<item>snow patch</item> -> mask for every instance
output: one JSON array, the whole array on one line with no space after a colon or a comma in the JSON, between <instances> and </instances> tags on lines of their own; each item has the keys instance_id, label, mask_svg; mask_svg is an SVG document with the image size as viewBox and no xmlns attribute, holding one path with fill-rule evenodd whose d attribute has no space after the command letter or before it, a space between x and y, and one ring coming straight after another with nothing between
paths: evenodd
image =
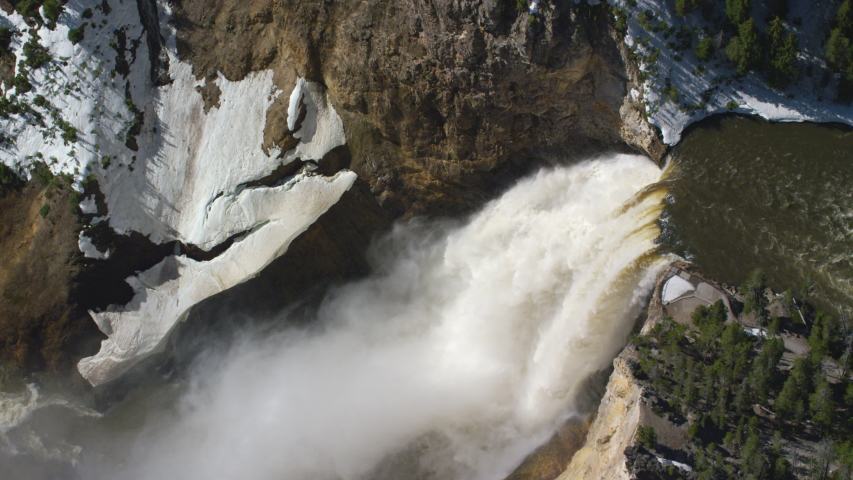
<instances>
[{"instance_id":1,"label":"snow patch","mask_svg":"<svg viewBox=\"0 0 853 480\"><path fill-rule=\"evenodd\" d=\"M693 471L692 467L686 464L661 457L656 457L659 463L666 465L671 465L676 467L684 471L689 472Z\"/></svg>"},{"instance_id":2,"label":"snow patch","mask_svg":"<svg viewBox=\"0 0 853 480\"><path fill-rule=\"evenodd\" d=\"M105 312L90 312L97 325L108 336L97 355L80 360L78 371L94 386L115 379L141 360L162 349L170 333L195 304L215 294L230 288L254 276L286 250L291 241L310 226L350 188L357 176L352 172L346 171L329 178L304 172L283 186L244 190L234 202L235 215L251 215L258 228L211 261L199 262L182 255L169 256L151 269L127 280L137 293L132 301L124 307L114 307Z\"/></svg>"},{"instance_id":3,"label":"snow patch","mask_svg":"<svg viewBox=\"0 0 853 480\"><path fill-rule=\"evenodd\" d=\"M81 202L80 202L79 206L81 210L84 214L94 214L98 213L95 197L93 194L85 199Z\"/></svg>"},{"instance_id":4,"label":"snow patch","mask_svg":"<svg viewBox=\"0 0 853 480\"><path fill-rule=\"evenodd\" d=\"M299 78L296 85L291 94L289 103L288 112L287 124L290 131L294 130L300 111L300 103L302 99L302 90L305 84L305 80L303 78Z\"/></svg>"},{"instance_id":5,"label":"snow patch","mask_svg":"<svg viewBox=\"0 0 853 480\"><path fill-rule=\"evenodd\" d=\"M110 251L100 252L89 237L86 237L84 233L80 231L78 243L79 248L86 258L99 259L108 259L110 255Z\"/></svg>"},{"instance_id":6,"label":"snow patch","mask_svg":"<svg viewBox=\"0 0 853 480\"><path fill-rule=\"evenodd\" d=\"M662 303L667 304L677 299L683 295L694 291L696 287L689 281L677 275L669 279L662 287Z\"/></svg>"}]
</instances>

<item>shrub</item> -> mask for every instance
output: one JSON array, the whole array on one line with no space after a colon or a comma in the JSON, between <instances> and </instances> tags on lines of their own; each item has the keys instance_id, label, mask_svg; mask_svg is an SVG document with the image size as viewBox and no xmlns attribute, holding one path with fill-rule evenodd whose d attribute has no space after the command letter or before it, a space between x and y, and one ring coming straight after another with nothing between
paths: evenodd
<instances>
[{"instance_id":1,"label":"shrub","mask_svg":"<svg viewBox=\"0 0 853 480\"><path fill-rule=\"evenodd\" d=\"M709 61L714 52L714 45L713 41L710 37L706 37L699 42L695 48L695 53L700 61Z\"/></svg>"},{"instance_id":2,"label":"shrub","mask_svg":"<svg viewBox=\"0 0 853 480\"><path fill-rule=\"evenodd\" d=\"M68 122L60 118L57 122L58 126L62 131L61 137L66 145L70 143L76 143L78 139L77 133L77 129Z\"/></svg>"},{"instance_id":3,"label":"shrub","mask_svg":"<svg viewBox=\"0 0 853 480\"><path fill-rule=\"evenodd\" d=\"M42 186L46 186L50 184L55 176L53 174L44 162L34 163L34 168L32 169L32 173Z\"/></svg>"},{"instance_id":4,"label":"shrub","mask_svg":"<svg viewBox=\"0 0 853 480\"><path fill-rule=\"evenodd\" d=\"M80 42L84 38L85 34L85 25L77 28L69 30L68 34L68 38L72 43L76 44Z\"/></svg>"},{"instance_id":5,"label":"shrub","mask_svg":"<svg viewBox=\"0 0 853 480\"><path fill-rule=\"evenodd\" d=\"M46 0L43 5L43 9L44 15L49 21L54 23L57 22L59 17L63 10L64 6L55 0Z\"/></svg>"},{"instance_id":6,"label":"shrub","mask_svg":"<svg viewBox=\"0 0 853 480\"><path fill-rule=\"evenodd\" d=\"M726 14L730 22L734 25L740 25L750 18L751 4L751 0L726 0L726 4L725 8Z\"/></svg>"},{"instance_id":7,"label":"shrub","mask_svg":"<svg viewBox=\"0 0 853 480\"><path fill-rule=\"evenodd\" d=\"M662 89L662 93L665 99L670 102L674 104L678 104L679 100L679 92L677 88L671 85L668 85Z\"/></svg>"},{"instance_id":8,"label":"shrub","mask_svg":"<svg viewBox=\"0 0 853 480\"><path fill-rule=\"evenodd\" d=\"M657 436L653 426L639 426L637 432L637 440L641 445L650 450L656 447L657 443Z\"/></svg>"},{"instance_id":9,"label":"shrub","mask_svg":"<svg viewBox=\"0 0 853 480\"><path fill-rule=\"evenodd\" d=\"M729 110L733 110L739 107L739 105L737 102L733 101L729 101L726 105L728 109Z\"/></svg>"},{"instance_id":10,"label":"shrub","mask_svg":"<svg viewBox=\"0 0 853 480\"><path fill-rule=\"evenodd\" d=\"M0 27L0 48L3 51L9 51L10 44L13 37L16 32L12 29L4 27Z\"/></svg>"},{"instance_id":11,"label":"shrub","mask_svg":"<svg viewBox=\"0 0 853 480\"><path fill-rule=\"evenodd\" d=\"M6 164L0 163L0 196L5 195L5 192L11 189L15 189L21 187L24 183L23 181L12 168L8 167Z\"/></svg>"},{"instance_id":12,"label":"shrub","mask_svg":"<svg viewBox=\"0 0 853 480\"><path fill-rule=\"evenodd\" d=\"M91 8L87 8L81 13L81 17L86 19L94 17L93 16L93 12Z\"/></svg>"},{"instance_id":13,"label":"shrub","mask_svg":"<svg viewBox=\"0 0 853 480\"><path fill-rule=\"evenodd\" d=\"M39 44L35 38L31 38L23 47L23 53L25 57L24 64L33 69L39 68L46 63L51 60L51 56L46 49L46 48Z\"/></svg>"},{"instance_id":14,"label":"shrub","mask_svg":"<svg viewBox=\"0 0 853 480\"><path fill-rule=\"evenodd\" d=\"M39 107L43 108L47 108L50 104L48 100L42 95L37 95L33 100L33 104Z\"/></svg>"},{"instance_id":15,"label":"shrub","mask_svg":"<svg viewBox=\"0 0 853 480\"><path fill-rule=\"evenodd\" d=\"M47 216L49 212L50 208L48 204L45 204L40 208L39 213L43 218Z\"/></svg>"},{"instance_id":16,"label":"shrub","mask_svg":"<svg viewBox=\"0 0 853 480\"><path fill-rule=\"evenodd\" d=\"M625 10L617 8L615 15L616 17L614 27L618 32L625 33L628 27L627 20L627 14Z\"/></svg>"},{"instance_id":17,"label":"shrub","mask_svg":"<svg viewBox=\"0 0 853 480\"><path fill-rule=\"evenodd\" d=\"M32 86L28 79L26 71L21 71L18 75L14 77L12 84L16 87L16 93L20 94L29 92L32 88Z\"/></svg>"},{"instance_id":18,"label":"shrub","mask_svg":"<svg viewBox=\"0 0 853 480\"><path fill-rule=\"evenodd\" d=\"M23 16L36 17L40 20L39 10L40 4L35 0L21 0L15 4L15 10Z\"/></svg>"}]
</instances>

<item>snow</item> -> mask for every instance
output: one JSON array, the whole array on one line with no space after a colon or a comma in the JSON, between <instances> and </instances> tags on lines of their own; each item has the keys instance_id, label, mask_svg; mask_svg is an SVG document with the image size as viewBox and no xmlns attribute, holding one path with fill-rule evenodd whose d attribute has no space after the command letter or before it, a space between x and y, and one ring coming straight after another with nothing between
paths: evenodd
<instances>
[{"instance_id":1,"label":"snow","mask_svg":"<svg viewBox=\"0 0 853 480\"><path fill-rule=\"evenodd\" d=\"M113 2L112 11L108 17L95 7L91 22L97 25L85 28L85 37L77 46L68 40L68 31L80 24L80 11L95 6L97 2L72 0L66 6L54 30L50 30L45 26L38 28L36 38L52 54L53 59L43 67L31 71L32 91L17 96L44 116L45 127L28 123L19 116L0 120L0 131L14 139L14 144L5 146L0 151L0 158L4 163L25 172L32 162L38 160L44 161L55 174L64 173L76 174L78 182L82 178L88 166L101 158L100 149L105 148L114 150L115 136L127 127L132 116L125 103L124 80L119 74L112 78L110 72L115 66L115 52L108 46L115 29L122 28L128 33L128 42L143 35L135 2ZM30 29L21 15L0 13L0 23L22 32L12 40L11 49L20 61L23 57L23 45L31 38ZM77 129L77 142L67 142L62 139L59 124L51 117L49 108L38 107L32 102L37 95L43 95L57 110L61 118ZM137 57L147 57L147 46L144 40L137 50ZM14 87L4 92L7 96L16 93ZM16 74L21 71L18 64Z\"/></svg>"},{"instance_id":2,"label":"snow","mask_svg":"<svg viewBox=\"0 0 853 480\"><path fill-rule=\"evenodd\" d=\"M302 90L306 80L299 78L296 85L291 94L289 102L287 124L290 131L294 130L300 111L300 103L302 99Z\"/></svg>"},{"instance_id":3,"label":"snow","mask_svg":"<svg viewBox=\"0 0 853 480\"><path fill-rule=\"evenodd\" d=\"M80 231L78 243L79 248L86 258L99 259L108 259L110 255L110 251L104 252L100 252L97 248L92 242L90 238L86 237L84 233Z\"/></svg>"},{"instance_id":4,"label":"snow","mask_svg":"<svg viewBox=\"0 0 853 480\"><path fill-rule=\"evenodd\" d=\"M768 336L766 332L762 329L758 328L746 328L745 326L744 331L749 335L755 337L767 338Z\"/></svg>"},{"instance_id":5,"label":"snow","mask_svg":"<svg viewBox=\"0 0 853 480\"><path fill-rule=\"evenodd\" d=\"M531 0L529 4L529 13L531 14L535 14L539 13L540 4L539 6L540 1L538 0Z\"/></svg>"},{"instance_id":6,"label":"snow","mask_svg":"<svg viewBox=\"0 0 853 480\"><path fill-rule=\"evenodd\" d=\"M81 210L85 214L96 214L98 211L94 195L92 195L81 201L79 205Z\"/></svg>"},{"instance_id":7,"label":"snow","mask_svg":"<svg viewBox=\"0 0 853 480\"><path fill-rule=\"evenodd\" d=\"M626 0L609 0L609 4L629 10L628 27L625 43L640 53L639 62L642 70L648 74L642 92L651 124L660 128L665 144L672 145L678 143L684 130L688 125L714 114L733 112L760 116L768 120L787 122L811 121L816 122L839 122L853 125L853 108L833 102L835 78L829 86L821 85L819 75L810 76L806 73L808 65L819 66L825 34L826 15L830 14L822 3L805 0L791 0L789 19L800 18L802 25L794 28L798 35L801 48L800 61L800 78L785 90L770 89L760 75L750 74L737 79L734 66L726 59L722 51L717 51L709 62L699 62L692 49L676 52L668 46L668 42L679 43L674 36L666 38L663 31L654 32L647 30L637 20L638 13L650 10L656 14L652 23L658 25L662 19L677 30L685 26L692 29L705 27L708 32L717 32L703 20L699 8L684 18L676 16L671 3L657 0L638 0L636 7L629 7ZM668 101L663 93L667 79L679 93L678 104ZM642 60L651 56L652 48L660 50L656 61L652 65ZM762 23L766 12L752 15ZM642 38L648 38L648 46L641 45ZM738 106L732 109L728 108L731 101ZM707 101L703 98L710 91Z\"/></svg>"},{"instance_id":8,"label":"snow","mask_svg":"<svg viewBox=\"0 0 853 480\"><path fill-rule=\"evenodd\" d=\"M286 184L272 188L249 189L242 192L237 203L241 205L241 213L256 213L259 209L264 212L261 216L267 220L216 258L207 262L199 262L182 255L169 256L154 267L127 281L137 293L128 306L114 307L105 312L90 312L99 328L108 336L97 355L80 360L78 370L91 384L96 386L114 379L148 356L161 350L174 327L185 318L192 306L257 274L274 259L282 254L292 240L311 225L323 213L337 201L356 179L354 172L344 171L330 178L303 172Z\"/></svg>"},{"instance_id":9,"label":"snow","mask_svg":"<svg viewBox=\"0 0 853 480\"><path fill-rule=\"evenodd\" d=\"M695 287L693 284L677 275L669 279L662 287L662 303L667 304L686 294L694 291Z\"/></svg>"},{"instance_id":10,"label":"snow","mask_svg":"<svg viewBox=\"0 0 853 480\"><path fill-rule=\"evenodd\" d=\"M306 114L299 130L293 133L299 144L287 153L276 147L265 153L262 148L267 111L279 94L286 94L273 83L273 71L252 72L240 81L230 81L220 74L212 79L196 79L189 64L176 57L176 34L168 22L171 13L166 2L158 3L161 35L165 36L171 82L163 87L152 84L147 40L135 1L111 2L111 14L105 15L94 0L70 0L54 31L41 26L35 34L54 59L30 73L32 91L17 97L41 115L43 124L19 115L0 120L0 132L15 141L0 149L0 160L26 174L34 162L44 161L54 174L74 174L77 191L85 178L96 179L108 211L92 222L105 221L118 233L139 232L158 244L176 240L208 251L231 237L240 237L224 253L204 263L179 255L171 255L152 268L126 280L136 292L132 302L90 314L107 337L99 353L80 362L78 369L94 385L113 379L160 347L178 322L199 301L249 279L287 250L288 244L337 201L355 180L355 173L344 171L330 178L313 173L313 165L307 163L300 173L271 187L247 187L248 183L270 175L280 166L298 160L319 162L330 150L345 143L344 126L322 86L299 78L290 94L288 125L292 131L304 105ZM29 27L20 15L0 13L0 22L23 33L13 39L11 49L23 60L23 46L30 38ZM219 104L206 111L199 90L208 81L213 81L221 92ZM100 252L83 232L77 242L82 253L93 260L108 259L110 251ZM90 7L94 13L78 46L68 40L68 31L82 24L81 12ZM125 76L115 70L118 63L117 30L125 32L127 49L123 54L130 71ZM83 214L99 214L94 195L79 203ZM77 142L61 138L65 125L76 127ZM138 112L143 120L141 131L130 133ZM43 95L51 105L35 106L36 95Z\"/></svg>"},{"instance_id":11,"label":"snow","mask_svg":"<svg viewBox=\"0 0 853 480\"><path fill-rule=\"evenodd\" d=\"M692 467L686 464L661 457L656 457L659 463L666 465L671 465L683 470L687 472L691 472L693 471Z\"/></svg>"}]
</instances>

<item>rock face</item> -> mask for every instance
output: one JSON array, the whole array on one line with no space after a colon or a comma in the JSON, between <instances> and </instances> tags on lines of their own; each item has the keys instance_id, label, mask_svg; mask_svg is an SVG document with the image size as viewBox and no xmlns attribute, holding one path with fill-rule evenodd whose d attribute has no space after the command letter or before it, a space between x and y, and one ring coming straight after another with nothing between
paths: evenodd
<instances>
[{"instance_id":1,"label":"rock face","mask_svg":"<svg viewBox=\"0 0 853 480\"><path fill-rule=\"evenodd\" d=\"M163 346L170 333L194 306L261 273L353 185L358 175L363 191L344 230L361 236L354 246L345 236L323 235L312 256L315 262L327 251L342 271L323 270L330 279L356 272L358 262L339 259L341 252L363 250L362 240L382 229L389 217L469 212L536 165L565 161L605 150L629 150L623 140L655 156L654 134L625 103L630 77L608 7L569 2L540 3L536 15L518 11L512 2L476 1L351 2L184 0L168 3L142 0L110 6L107 1L68 5L57 25L29 29L32 20L6 9L6 16L21 35L13 37L9 52L23 59L25 42L39 41L53 57L40 67L14 72L29 77L33 90L15 89L18 100L36 105L36 122L22 114L0 121L3 133L20 140L0 155L3 162L25 172L35 158L50 158L49 169L75 174L77 189L86 188L79 216L85 231L72 234L90 268L69 275L67 281L81 283L98 328L108 336L99 354L80 362L80 371L93 385L109 381ZM83 23L84 9L92 20L83 25L84 38L71 43L68 32ZM299 271L313 267L293 259L274 263ZM360 213L374 212L377 201L382 213L358 220ZM57 85L56 76L82 80ZM321 232L336 231L327 221ZM311 290L307 284L292 292Z\"/></svg>"},{"instance_id":2,"label":"rock face","mask_svg":"<svg viewBox=\"0 0 853 480\"><path fill-rule=\"evenodd\" d=\"M114 375L94 370L138 350L156 350L173 326L197 301L252 276L287 247L284 240L265 258L236 276L217 273L211 288L185 284L186 274L228 261L246 242L233 242L242 236L257 237L271 217L256 214L263 204L279 204L268 197L284 181L312 159L326 176L351 166L390 215L460 212L471 208L539 161L557 159L619 145L619 109L625 90L624 68L608 32L608 18L595 8L574 5L547 7L535 18L494 2L377 2L335 4L252 2L176 2L173 8L149 0L111 7L93 3L96 22L117 29L109 36L88 35L76 45L65 39L87 5L66 7L60 26L29 31L50 53L69 59L30 71L31 92L15 92L27 102L48 91L60 129L74 126L83 144L66 152L67 140L22 118L5 121L2 129L20 140L3 154L3 162L24 169L34 154L57 155L50 168L69 172L90 170L101 189L86 189L82 221L101 224L76 236L90 267L67 272L65 283L81 284L85 308L105 309L104 298L116 304L93 315L99 327L111 337L100 356L84 361L80 369L96 384ZM296 215L308 215L281 239L293 239L330 205L331 199ZM56 87L50 75L78 76L78 72L91 81ZM15 349L36 352L43 340L23 336ZM25 32L28 19L6 9L11 24ZM20 58L28 35L14 38L10 50ZM139 339L141 335L154 341L148 346L124 344L119 339ZM28 354L16 354L30 368L44 362ZM348 240L338 239L324 245L331 251L342 251ZM349 229L371 233L384 220ZM159 327L124 330L157 318ZM105 230L105 219L116 232L130 235L126 241ZM112 67L112 80L101 82L102 72ZM343 175L334 185L351 184L353 177ZM114 281L138 270L128 283ZM49 133L48 148L38 140ZM99 303L94 290L104 293Z\"/></svg>"},{"instance_id":3,"label":"rock face","mask_svg":"<svg viewBox=\"0 0 853 480\"><path fill-rule=\"evenodd\" d=\"M538 16L518 12L512 2L440 0L341 2L205 0L181 0L174 7L179 57L190 62L199 77L222 72L230 81L244 78L252 71L269 68L275 71L276 85L291 85L298 76L324 85L343 122L353 157L352 169L368 182L384 207L395 214L452 213L473 207L524 171L542 162L561 161L589 153L626 148L620 136L622 106L628 78L616 41L610 32L610 15L603 7L569 2L542 3ZM270 109L270 118L282 116L283 103Z\"/></svg>"},{"instance_id":4,"label":"rock face","mask_svg":"<svg viewBox=\"0 0 853 480\"><path fill-rule=\"evenodd\" d=\"M609 380L606 393L600 405L597 416L588 433L586 443L575 455L567 469L557 478L560 480L627 480L631 478L624 453L625 449L631 445L640 422L642 406L641 400L642 390L634 378L626 359L631 353L624 351L614 362L614 371Z\"/></svg>"},{"instance_id":5,"label":"rock face","mask_svg":"<svg viewBox=\"0 0 853 480\"><path fill-rule=\"evenodd\" d=\"M8 191L0 197L0 314L0 361L33 369L45 369L64 372L72 361L97 349L98 332L86 313L84 300L80 298L79 285L72 280L86 269L73 232L78 220L68 209L69 185L51 185L49 189L34 182L19 191Z\"/></svg>"}]
</instances>

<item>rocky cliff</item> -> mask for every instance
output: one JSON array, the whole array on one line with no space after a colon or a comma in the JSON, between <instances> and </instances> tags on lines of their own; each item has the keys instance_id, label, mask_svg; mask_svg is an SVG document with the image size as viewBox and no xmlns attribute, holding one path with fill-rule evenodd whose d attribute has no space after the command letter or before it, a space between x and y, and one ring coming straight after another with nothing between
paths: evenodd
<instances>
[{"instance_id":1,"label":"rocky cliff","mask_svg":"<svg viewBox=\"0 0 853 480\"><path fill-rule=\"evenodd\" d=\"M174 7L178 54L192 64L196 76L211 76L221 72L232 81L244 78L250 71L271 68L281 89L301 76L326 86L331 100L343 119L353 160L351 168L367 181L383 206L392 213L409 215L455 213L477 205L533 166L626 147L619 133L623 123L620 114L629 81L608 7L564 2L544 2L537 15L517 11L515 2L440 0L347 2L180 0ZM285 102L278 102L269 111L265 140L278 141Z\"/></svg>"},{"instance_id":2,"label":"rocky cliff","mask_svg":"<svg viewBox=\"0 0 853 480\"><path fill-rule=\"evenodd\" d=\"M28 79L29 87L7 78L7 94L16 107L1 123L8 138L2 160L25 175L40 160L55 173L69 173L83 199L70 235L83 228L79 243L85 268L68 272L66 282L80 286L71 302L75 315L67 322L96 342L85 311L90 309L99 328L109 337L100 353L80 366L94 384L111 379L162 346L178 321L190 317L190 308L212 295L249 280L284 253L289 270L265 275L282 280L332 257L335 267L292 290L291 300L336 278L362 271L359 259L341 259L339 252L362 252L369 238L384 229L391 217L457 214L472 210L533 167L611 150L629 150L631 144L658 159L664 150L627 95L637 75L625 66L626 54L608 6L543 1L534 15L507 1L357 2L177 1L171 4L146 1L117 5L103 1L67 5L56 22L41 23L35 12L4 11L13 31L8 53L26 61L10 74ZM288 253L288 244L340 198L352 200L344 234L327 237L302 254ZM15 349L35 354L7 356L32 369L45 344L57 350L58 365L92 352L92 341L45 338L40 334L19 337ZM301 221L289 202L313 201L318 207ZM340 179L324 198L300 186L324 183ZM354 180L345 170L357 173L363 194L341 196ZM260 237L283 239L258 256ZM48 54L41 63L29 60L35 43ZM322 232L342 230L326 218ZM291 226L277 235L270 230L283 222ZM199 278L211 279L202 289Z\"/></svg>"}]
</instances>

